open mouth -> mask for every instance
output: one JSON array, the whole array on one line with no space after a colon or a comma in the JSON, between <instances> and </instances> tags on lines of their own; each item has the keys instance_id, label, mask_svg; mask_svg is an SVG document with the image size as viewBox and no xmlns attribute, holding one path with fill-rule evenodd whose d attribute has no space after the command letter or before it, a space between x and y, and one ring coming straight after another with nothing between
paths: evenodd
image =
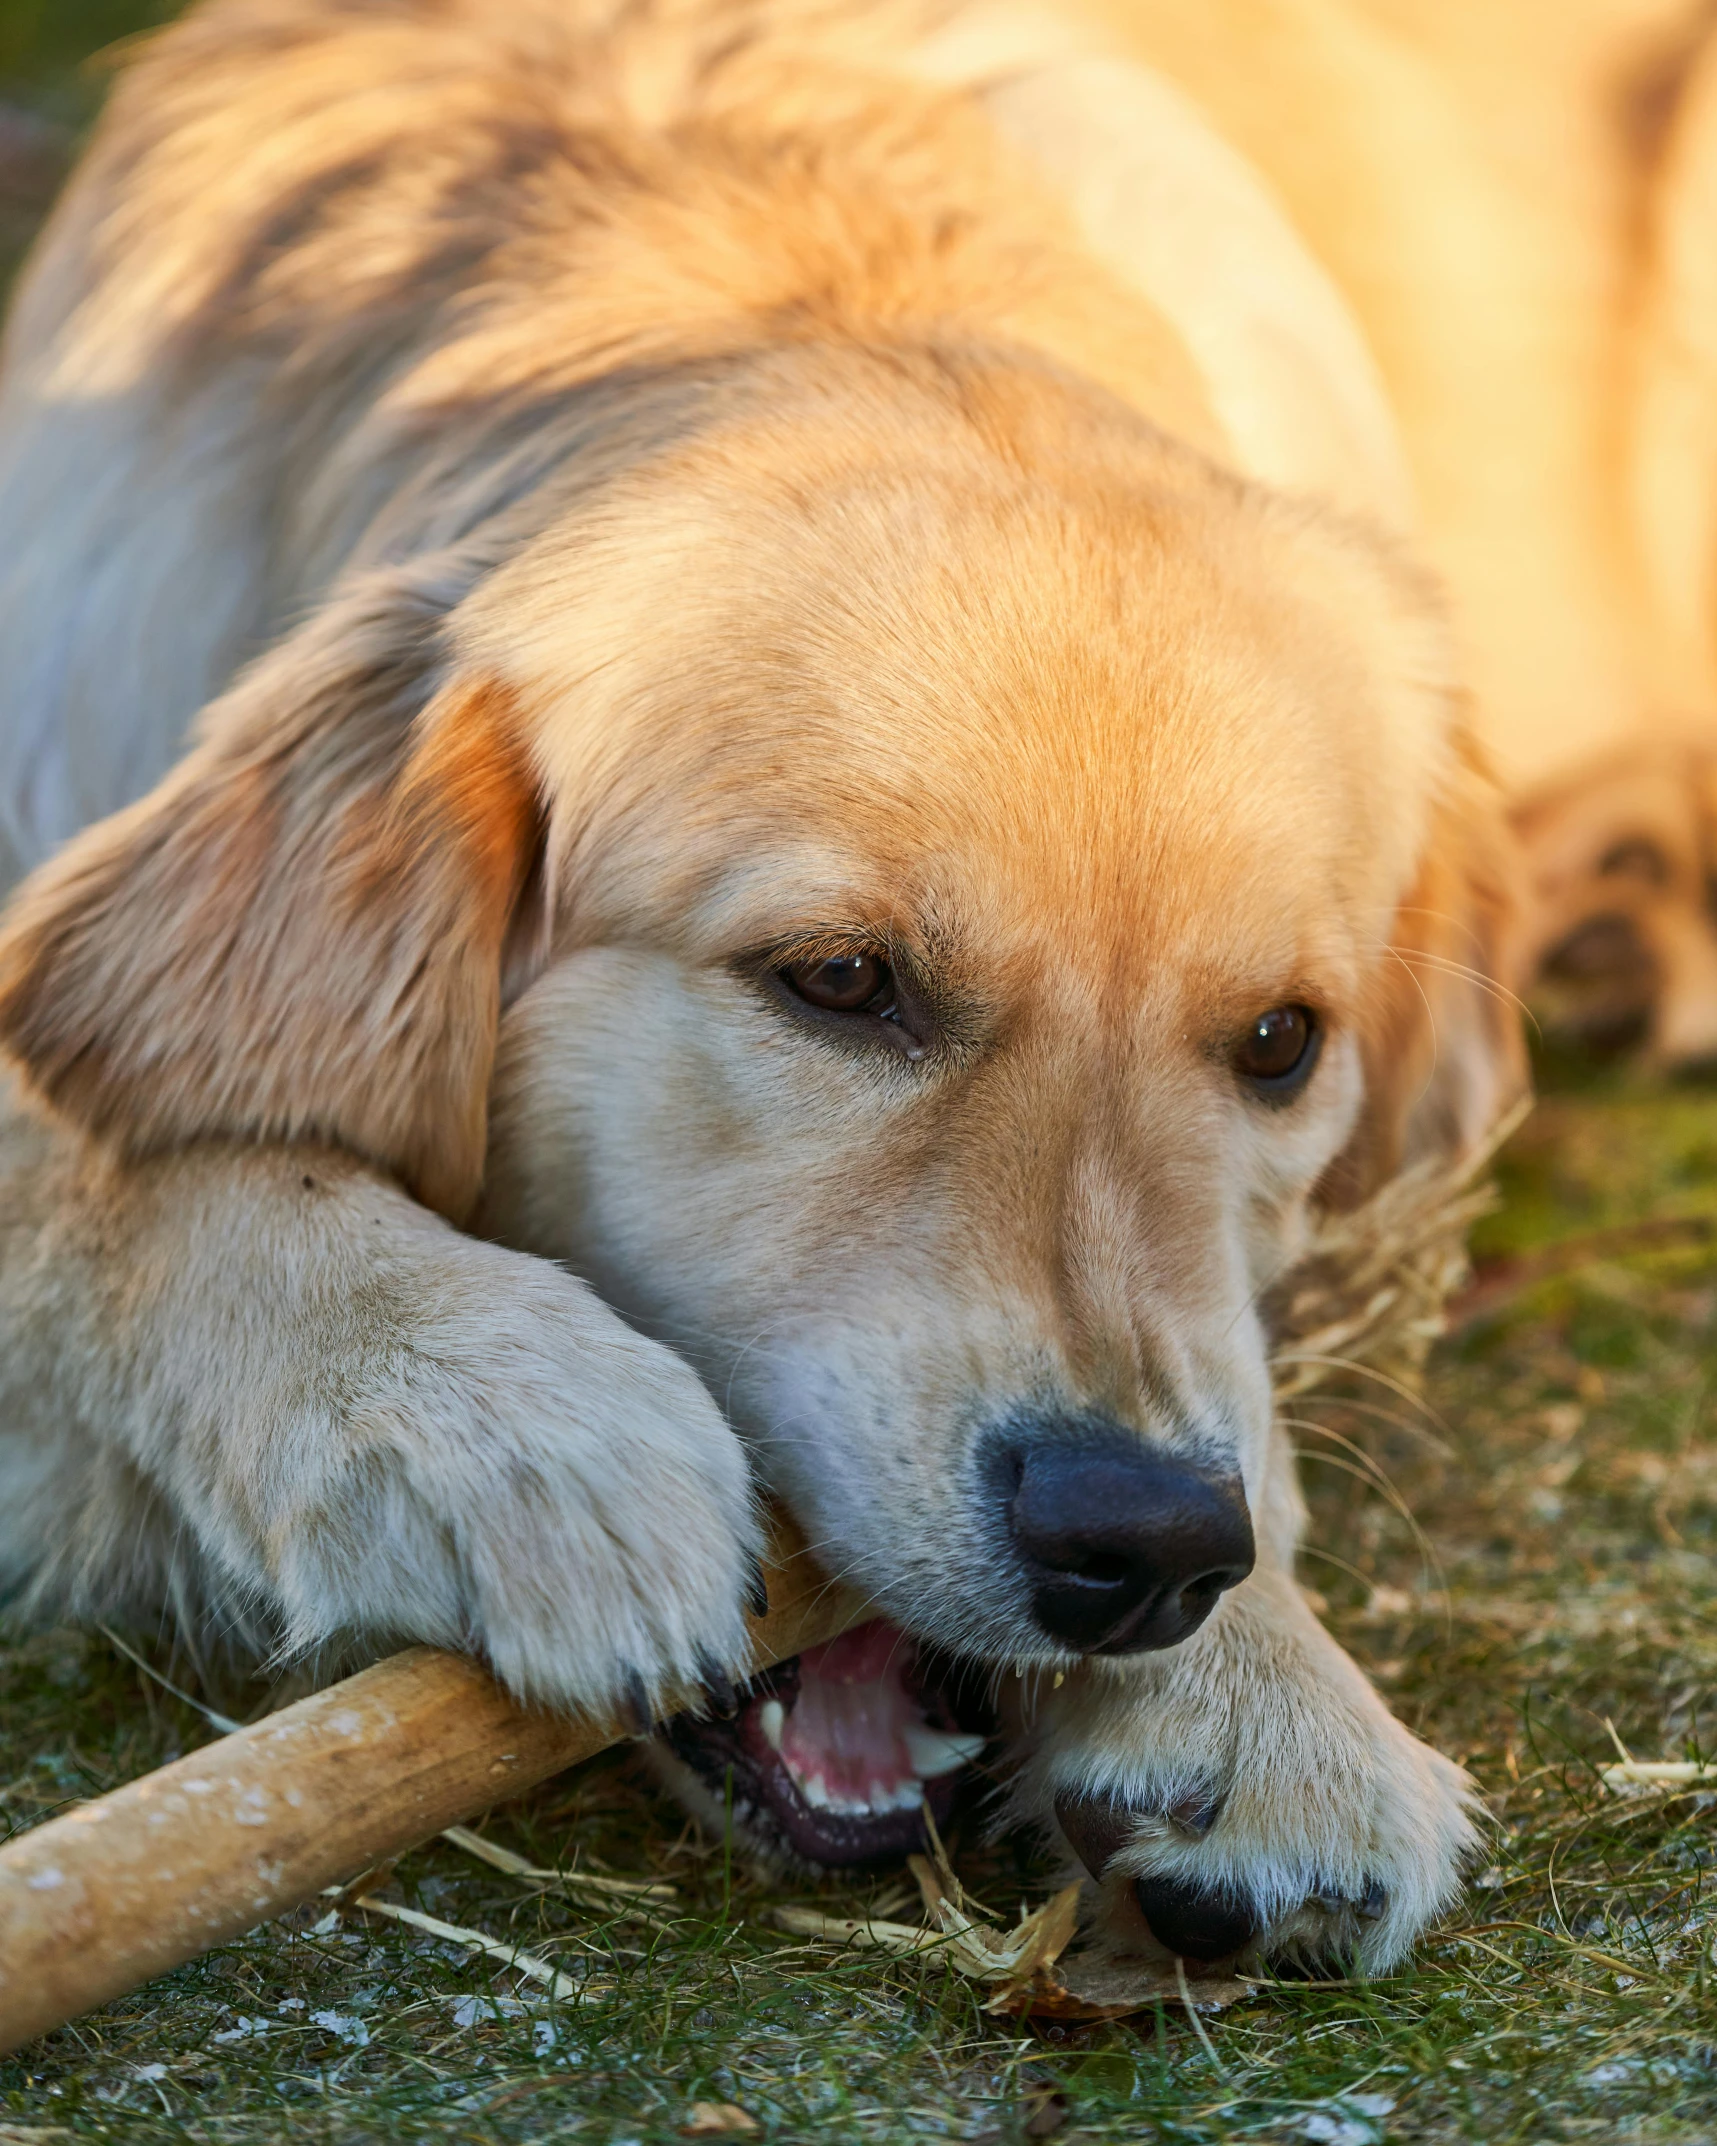
<instances>
[{"instance_id":1,"label":"open mouth","mask_svg":"<svg viewBox=\"0 0 1717 2146\"><path fill-rule=\"evenodd\" d=\"M761 1852L789 1865L841 1866L897 1857L923 1845L925 1803L940 1825L950 1812L961 1775L982 1755L987 1721L983 1701L950 1666L934 1662L897 1626L878 1619L778 1665L748 1683L731 1720L677 1716L662 1732L671 1751Z\"/></svg>"}]
</instances>

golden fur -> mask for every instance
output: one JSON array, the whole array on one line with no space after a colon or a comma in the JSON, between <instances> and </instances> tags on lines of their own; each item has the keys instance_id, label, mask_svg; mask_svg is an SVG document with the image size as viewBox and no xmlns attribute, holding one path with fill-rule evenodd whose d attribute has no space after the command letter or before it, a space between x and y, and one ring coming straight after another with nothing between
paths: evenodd
<instances>
[{"instance_id":1,"label":"golden fur","mask_svg":"<svg viewBox=\"0 0 1717 2146\"><path fill-rule=\"evenodd\" d=\"M1516 773L1556 725L1585 739L1636 706L1614 683L1640 600L1570 462L1592 370L1492 318L1555 217L1451 121L1498 73L1480 11L1392 7L1143 0L1054 17L886 0L212 0L133 62L17 299L0 390L0 516L28 536L0 571L8 844L35 866L0 926L0 1034L15 1066L0 1252L5 1575L38 1608L179 1611L290 1648L413 1635L482 1648L517 1689L574 1706L740 1662L756 1481L887 1611L942 1644L1068 1672L1016 1729L1016 1811L1038 1824L1071 1792L1128 1814L1099 1905L1123 1937L1141 1872L1250 1901L1264 1950L1336 1939L1382 1965L1449 1899L1470 1833L1462 1776L1408 1735L1313 1618L1291 1575L1301 1515L1256 1308L1322 1205L1358 1200L1410 1160L1468 1152L1519 1091L1517 855L1464 718ZM1260 1564L1197 1636L1166 1655L1078 1663L1034 1630L972 1485L977 1430L1027 1399L1104 1416L1244 1479ZM808 1021L771 983L785 962L859 947L884 950L922 1007L919 1053ZM1233 1037L1280 1003L1315 1007L1327 1042L1303 1099L1271 1109L1236 1082ZM1193 1787L1227 1801L1202 1840L1163 1819ZM1627 11L1588 7L1580 54ZM1542 271L1582 284L1573 240Z\"/></svg>"}]
</instances>

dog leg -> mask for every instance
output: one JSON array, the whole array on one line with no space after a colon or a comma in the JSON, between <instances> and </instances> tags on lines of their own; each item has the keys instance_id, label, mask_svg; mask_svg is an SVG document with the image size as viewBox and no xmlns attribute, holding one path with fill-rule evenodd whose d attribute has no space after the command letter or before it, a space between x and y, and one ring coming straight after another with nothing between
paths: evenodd
<instances>
[{"instance_id":1,"label":"dog leg","mask_svg":"<svg viewBox=\"0 0 1717 2146\"><path fill-rule=\"evenodd\" d=\"M1476 1842L1471 1780L1396 1722L1363 1672L1320 1625L1291 1576L1296 1498L1285 1454L1259 1530L1259 1566L1192 1639L1169 1651L1086 1665L1057 1688L1014 1700L1024 1759L1011 1798L1013 1815L1052 1830L1091 1876L1096 1929L1112 1950L1204 1962L1274 1960L1377 1972L1398 1961L1459 1890L1461 1866Z\"/></svg>"},{"instance_id":2,"label":"dog leg","mask_svg":"<svg viewBox=\"0 0 1717 2146\"><path fill-rule=\"evenodd\" d=\"M0 1115L0 1573L30 1609L90 1618L194 1600L219 1627L269 1633L283 1652L414 1639L479 1651L517 1694L585 1711L652 1702L665 1686L747 1671L744 1608L760 1540L742 1448L693 1372L668 1350L630 1331L587 1287L548 1263L461 1235L352 1159L329 1151L210 1146L123 1169L60 1127L17 1107Z\"/></svg>"}]
</instances>

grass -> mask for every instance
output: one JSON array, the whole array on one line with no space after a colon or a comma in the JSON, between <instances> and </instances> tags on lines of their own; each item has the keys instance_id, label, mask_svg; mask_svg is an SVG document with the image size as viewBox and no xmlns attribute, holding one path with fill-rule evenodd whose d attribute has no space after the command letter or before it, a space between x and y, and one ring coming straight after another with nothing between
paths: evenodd
<instances>
[{"instance_id":1,"label":"grass","mask_svg":"<svg viewBox=\"0 0 1717 2146\"><path fill-rule=\"evenodd\" d=\"M1318 1403L1306 1446L1316 1521L1307 1569L1338 1632L1413 1725L1474 1770L1496 1822L1490 1856L1463 1904L1405 1971L1370 1985L1273 1987L1208 2022L1208 2051L1178 2012L1040 2036L983 2017L969 1988L935 1965L842 1955L775 1935L764 1918L774 1900L614 1754L495 1816L488 1830L535 1861L671 1881L680 1897L655 1923L618 1922L492 1872L440 1844L401 1863L391 1897L551 1955L596 1992L575 2005L535 1997L505 1969L395 1926L305 1913L229 1946L0 2067L0 2106L14 2122L127 2141L412 2138L674 2140L695 2101L739 2103L769 2137L1022 2139L1059 2118L1079 2140L1539 2141L1587 2138L1689 2141L1717 2138L1717 2014L1707 1929L1714 1844L1711 1794L1613 1796L1597 1778L1618 1737L1639 1757L1697 1755L1716 1740L1717 1640L1707 1581L1717 1529L1717 1247L1700 1231L1643 1243L1634 1225L1650 1214L1717 1226L1717 1095L1614 1080L1549 1095L1503 1160L1504 1207L1481 1230L1481 1252L1515 1284L1437 1354L1422 1409L1364 1395ZM0 1776L11 1826L113 1785L205 1738L205 1725L100 1639L55 1631L0 1656ZM1041 1897L1048 1874L968 1827L955 1857L976 1892L1001 1902ZM899 1882L887 1873L871 1887L826 1886L820 1905L858 1914ZM1542 1254L1561 1244L1580 1256L1565 1270Z\"/></svg>"},{"instance_id":2,"label":"grass","mask_svg":"<svg viewBox=\"0 0 1717 2146\"><path fill-rule=\"evenodd\" d=\"M671 1881L678 1902L654 1922L613 1921L435 1845L399 1865L390 1896L550 1955L592 1990L577 2005L534 1997L507 1969L394 1925L307 1912L256 1932L0 2064L0 2146L25 2138L165 2141L676 2140L695 2102L738 2103L767 2138L889 2142L928 2138L1220 2141L1702 2141L1717 2139L1717 2009L1709 1941L1714 1797L1608 1794L1597 1777L1618 1736L1639 1757L1697 1755L1717 1744L1717 1637L1708 1582L1717 1527L1717 1095L1563 1075L1502 1162L1503 1206L1479 1233L1495 1282L1435 1361L1422 1408L1376 1391L1316 1405L1305 1441L1315 1521L1305 1575L1327 1597L1332 1625L1415 1727L1474 1770L1496 1824L1490 1856L1463 1904L1405 1971L1372 1985L1273 1987L1207 2023L1208 2048L1175 2009L1118 2026L1036 2035L983 2017L971 1990L938 1966L844 1956L771 1933L768 1894L613 1754L496 1815L487 1830L537 1861ZM0 1650L0 1803L9 1830L97 1794L206 1739L206 1723L100 1638L57 1630ZM0 0L0 94L76 129L99 93L83 56L167 10L129 0ZM967 1828L954 1854L973 1889L1001 1902L1041 1895L1047 1874ZM892 1874L869 1888L827 1886L818 1904L853 1914L898 1890Z\"/></svg>"}]
</instances>

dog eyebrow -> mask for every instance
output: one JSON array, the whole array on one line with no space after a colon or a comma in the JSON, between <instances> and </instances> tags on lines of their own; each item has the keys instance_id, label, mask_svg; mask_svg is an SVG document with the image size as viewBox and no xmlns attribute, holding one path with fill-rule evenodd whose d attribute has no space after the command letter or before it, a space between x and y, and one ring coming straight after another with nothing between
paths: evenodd
<instances>
[{"instance_id":1,"label":"dog eyebrow","mask_svg":"<svg viewBox=\"0 0 1717 2146\"><path fill-rule=\"evenodd\" d=\"M860 947L883 954L891 962L929 971L960 967L967 951L967 935L952 928L934 901L910 908L898 897L884 910L879 904L860 895L810 896L800 905L801 920L757 937L747 951L750 957L783 961L850 952ZM777 910L788 905L777 897Z\"/></svg>"}]
</instances>

